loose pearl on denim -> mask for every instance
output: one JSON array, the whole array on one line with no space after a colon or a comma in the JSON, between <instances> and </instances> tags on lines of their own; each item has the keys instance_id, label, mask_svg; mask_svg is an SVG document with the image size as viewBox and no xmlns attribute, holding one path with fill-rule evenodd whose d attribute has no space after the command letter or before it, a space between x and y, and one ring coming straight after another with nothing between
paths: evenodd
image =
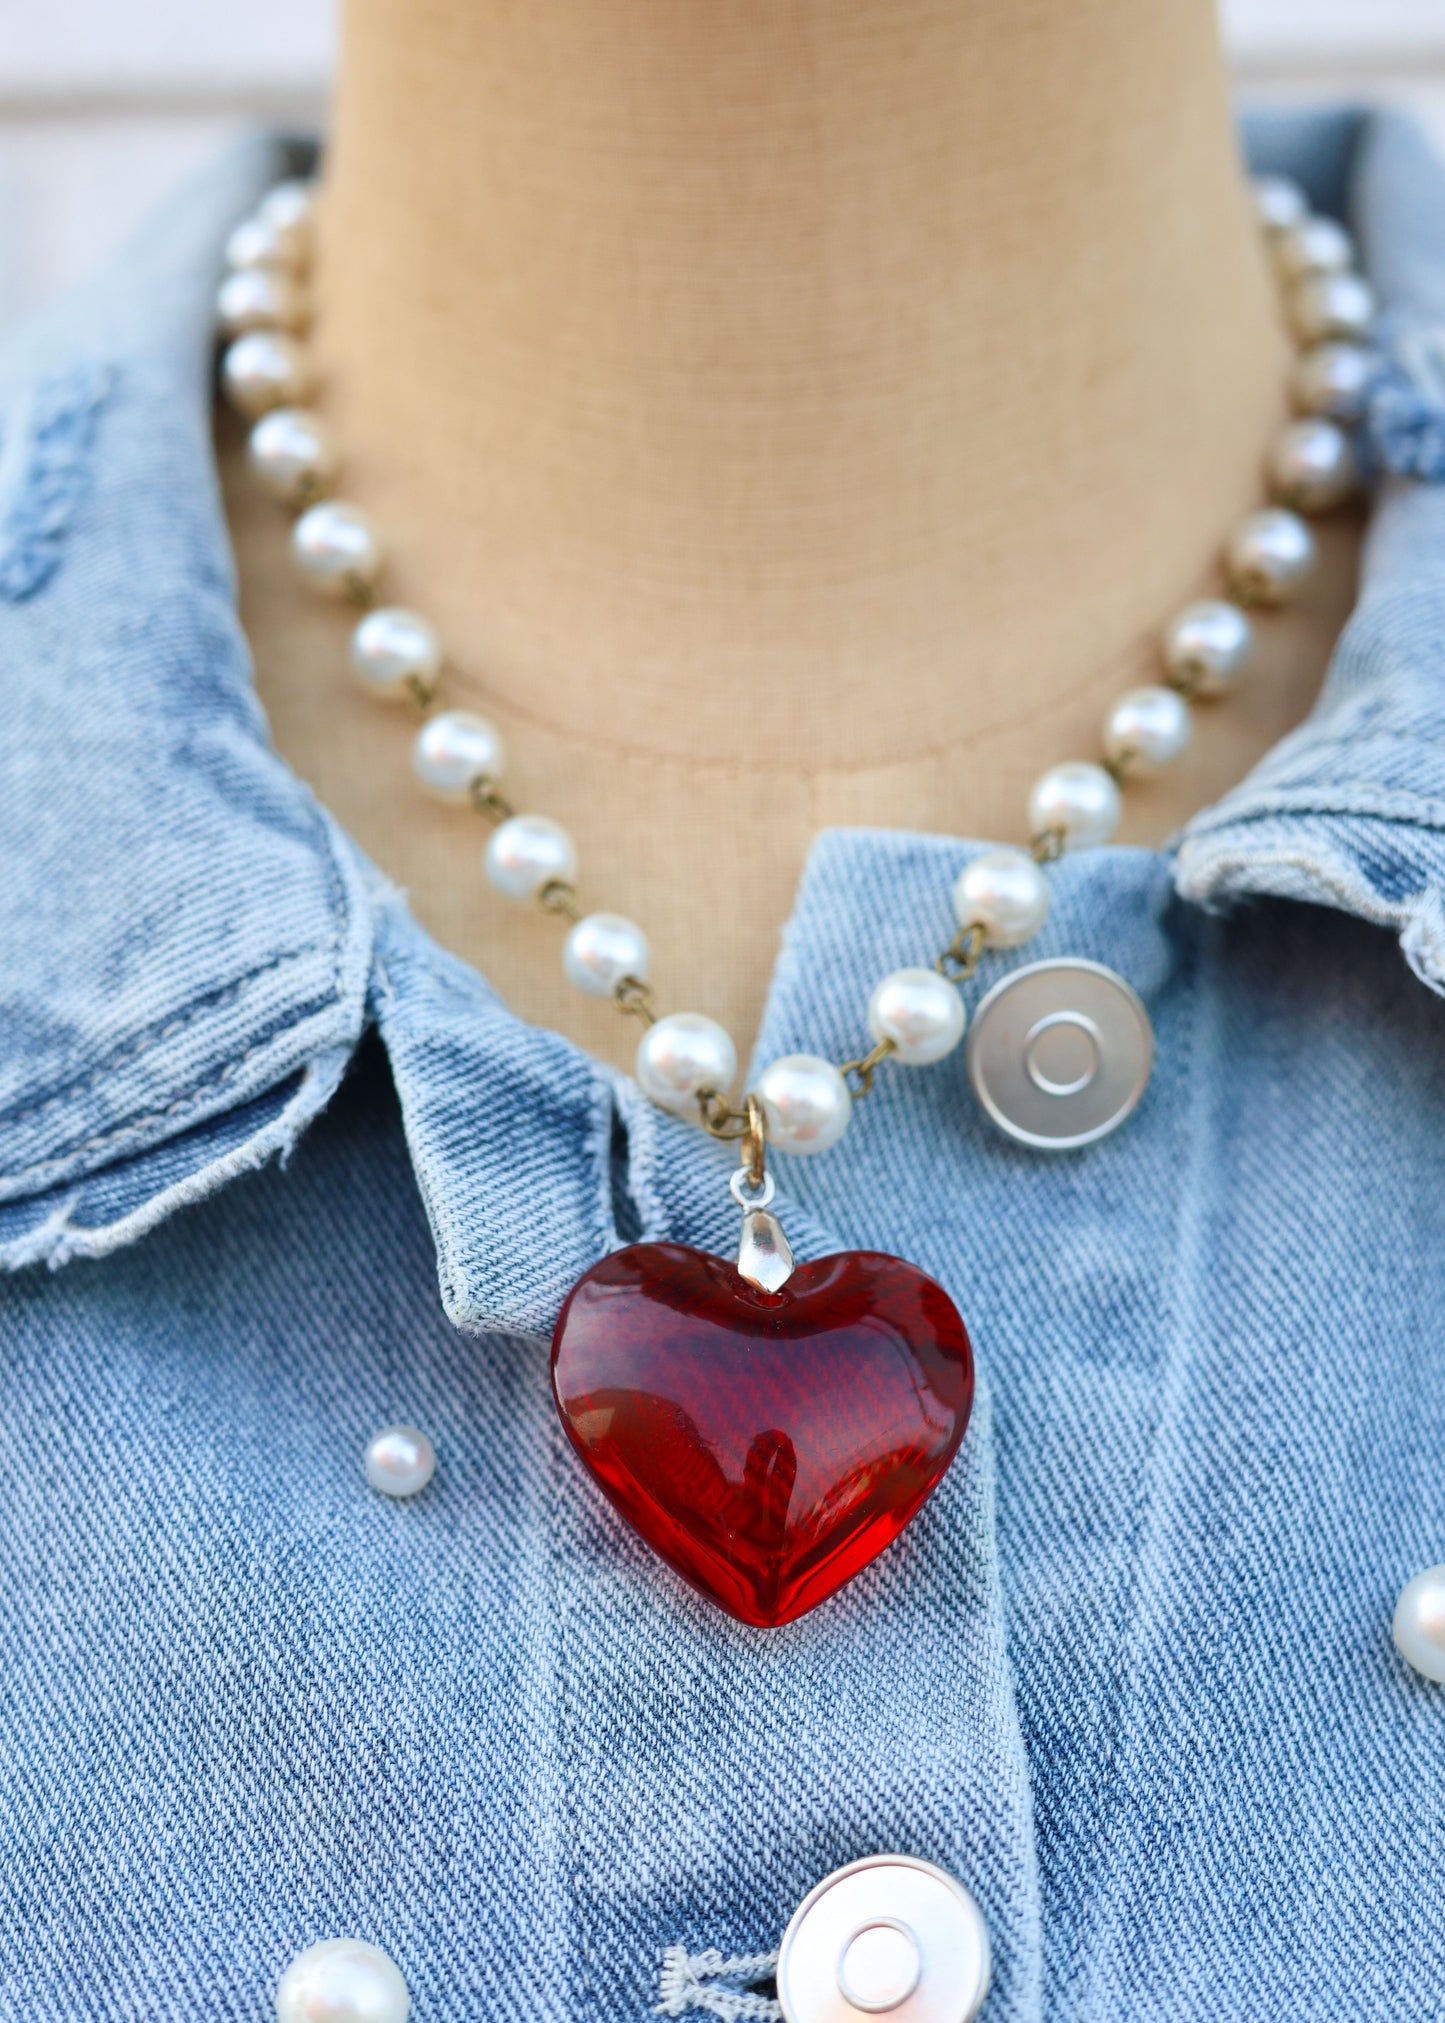
<instances>
[{"instance_id":1,"label":"loose pearl on denim","mask_svg":"<svg viewBox=\"0 0 1445 2023\"><path fill-rule=\"evenodd\" d=\"M309 259L313 241L316 189L312 182L301 179L289 179L274 186L259 203L256 214L258 221L272 231L291 259L298 265Z\"/></svg>"},{"instance_id":2,"label":"loose pearl on denim","mask_svg":"<svg viewBox=\"0 0 1445 2023\"><path fill-rule=\"evenodd\" d=\"M1342 504L1353 493L1357 480L1357 469L1349 438L1335 422L1315 417L1295 421L1280 431L1271 449L1268 466L1271 485L1277 497L1288 507L1308 513L1324 513Z\"/></svg>"},{"instance_id":3,"label":"loose pearl on denim","mask_svg":"<svg viewBox=\"0 0 1445 2023\"><path fill-rule=\"evenodd\" d=\"M277 2023L407 2023L410 2007L407 1986L395 1963L378 1947L355 1938L333 1938L311 1946L292 1961L277 1989L275 2001Z\"/></svg>"},{"instance_id":4,"label":"loose pearl on denim","mask_svg":"<svg viewBox=\"0 0 1445 2023\"><path fill-rule=\"evenodd\" d=\"M384 554L379 539L368 517L359 509L340 501L326 500L310 508L298 519L291 533L292 555L303 574L317 589L340 596L371 587L379 573Z\"/></svg>"},{"instance_id":5,"label":"loose pearl on denim","mask_svg":"<svg viewBox=\"0 0 1445 2023\"><path fill-rule=\"evenodd\" d=\"M250 433L247 450L249 465L266 489L287 503L301 504L316 500L328 487L336 474L337 456L329 431L317 416L304 409L285 407L273 410L256 422Z\"/></svg>"},{"instance_id":6,"label":"loose pearl on denim","mask_svg":"<svg viewBox=\"0 0 1445 2023\"><path fill-rule=\"evenodd\" d=\"M1103 745L1107 757L1133 773L1147 775L1174 761L1187 747L1191 737L1192 721L1187 702L1177 690L1160 684L1145 684L1126 692L1110 707L1104 724Z\"/></svg>"},{"instance_id":7,"label":"loose pearl on denim","mask_svg":"<svg viewBox=\"0 0 1445 2023\"><path fill-rule=\"evenodd\" d=\"M1039 865L1030 854L1016 848L1002 847L975 856L958 877L953 890L953 907L960 927L980 926L987 946L998 948L1015 947L1025 942L1041 929L1048 915L1050 901L1047 882Z\"/></svg>"},{"instance_id":8,"label":"loose pearl on denim","mask_svg":"<svg viewBox=\"0 0 1445 2023\"><path fill-rule=\"evenodd\" d=\"M365 1450L364 1467L367 1480L373 1488L390 1497L405 1498L419 1493L433 1478L436 1458L433 1444L425 1433L406 1425L394 1425L384 1429L372 1438Z\"/></svg>"},{"instance_id":9,"label":"loose pearl on denim","mask_svg":"<svg viewBox=\"0 0 1445 2023\"><path fill-rule=\"evenodd\" d=\"M501 823L488 841L484 861L485 874L499 894L519 904L536 898L550 882L572 883L577 876L578 860L575 845L567 830L549 816L521 813Z\"/></svg>"},{"instance_id":10,"label":"loose pearl on denim","mask_svg":"<svg viewBox=\"0 0 1445 2023\"><path fill-rule=\"evenodd\" d=\"M1445 1566L1435 1565L1414 1576L1401 1591L1394 1611L1392 1627L1394 1640L1403 1657L1415 1670L1433 1681L1445 1682Z\"/></svg>"},{"instance_id":11,"label":"loose pearl on denim","mask_svg":"<svg viewBox=\"0 0 1445 2023\"><path fill-rule=\"evenodd\" d=\"M762 1072L755 1091L764 1113L767 1140L778 1149L789 1153L812 1155L828 1150L839 1141L851 1118L852 1100L846 1083L837 1066L820 1057L797 1053L780 1058Z\"/></svg>"},{"instance_id":12,"label":"loose pearl on denim","mask_svg":"<svg viewBox=\"0 0 1445 2023\"><path fill-rule=\"evenodd\" d=\"M1249 664L1254 644L1254 629L1245 611L1223 599L1202 599L1184 608L1166 628L1161 656L1170 679L1191 696L1215 697L1231 689Z\"/></svg>"},{"instance_id":13,"label":"loose pearl on denim","mask_svg":"<svg viewBox=\"0 0 1445 2023\"><path fill-rule=\"evenodd\" d=\"M1288 285L1307 276L1345 271L1352 266L1355 256L1354 244L1348 232L1333 219L1317 215L1307 217L1275 234L1271 242L1271 250L1279 277Z\"/></svg>"},{"instance_id":14,"label":"loose pearl on denim","mask_svg":"<svg viewBox=\"0 0 1445 2023\"><path fill-rule=\"evenodd\" d=\"M387 700L428 700L436 686L442 664L442 649L436 629L420 614L402 607L386 606L367 613L353 630L350 646L350 661L357 678L370 693Z\"/></svg>"},{"instance_id":15,"label":"loose pearl on denim","mask_svg":"<svg viewBox=\"0 0 1445 2023\"><path fill-rule=\"evenodd\" d=\"M1033 835L1061 830L1068 848L1094 847L1107 843L1117 828L1122 809L1118 786L1104 768L1092 762L1070 761L1052 767L1037 779L1029 797L1028 816Z\"/></svg>"},{"instance_id":16,"label":"loose pearl on denim","mask_svg":"<svg viewBox=\"0 0 1445 2023\"><path fill-rule=\"evenodd\" d=\"M1289 386L1294 407L1301 414L1323 416L1341 422L1355 422L1364 411L1368 389L1378 368L1378 357L1368 346L1333 340L1313 345L1296 360Z\"/></svg>"},{"instance_id":17,"label":"loose pearl on denim","mask_svg":"<svg viewBox=\"0 0 1445 2023\"><path fill-rule=\"evenodd\" d=\"M726 1094L737 1074L737 1058L733 1041L722 1025L700 1013L678 1012L659 1019L644 1032L637 1049L636 1074L644 1093L664 1107L679 1112L693 1112L699 1093L711 1090Z\"/></svg>"},{"instance_id":18,"label":"loose pearl on denim","mask_svg":"<svg viewBox=\"0 0 1445 2023\"><path fill-rule=\"evenodd\" d=\"M1308 201L1302 188L1293 179L1276 175L1265 175L1254 179L1253 190L1259 222L1266 234L1273 235L1301 222L1308 215Z\"/></svg>"},{"instance_id":19,"label":"loose pearl on denim","mask_svg":"<svg viewBox=\"0 0 1445 2023\"><path fill-rule=\"evenodd\" d=\"M650 963L649 941L641 928L625 916L600 911L583 917L572 926L564 943L562 960L565 978L582 993L599 998L611 998L617 984L627 977L645 981Z\"/></svg>"},{"instance_id":20,"label":"loose pearl on denim","mask_svg":"<svg viewBox=\"0 0 1445 2023\"><path fill-rule=\"evenodd\" d=\"M1225 570L1231 592L1245 604L1274 607L1286 600L1313 572L1317 554L1315 538L1307 523L1294 512L1277 506L1246 515L1233 530L1225 550Z\"/></svg>"},{"instance_id":21,"label":"loose pearl on denim","mask_svg":"<svg viewBox=\"0 0 1445 2023\"><path fill-rule=\"evenodd\" d=\"M957 988L933 968L909 967L889 974L875 987L868 1006L867 1022L874 1041L892 1040L894 1058L904 1065L929 1065L943 1058L958 1046L965 1028L965 1009Z\"/></svg>"},{"instance_id":22,"label":"loose pearl on denim","mask_svg":"<svg viewBox=\"0 0 1445 2023\"><path fill-rule=\"evenodd\" d=\"M217 295L217 318L222 331L233 336L257 329L276 328L294 332L303 327L308 317L307 296L295 277L284 268L260 267L238 270L225 277Z\"/></svg>"},{"instance_id":23,"label":"loose pearl on denim","mask_svg":"<svg viewBox=\"0 0 1445 2023\"><path fill-rule=\"evenodd\" d=\"M436 799L456 803L466 803L477 780L499 780L505 768L505 749L499 733L485 718L467 711L451 710L439 713L421 726L413 746L413 767L419 781Z\"/></svg>"},{"instance_id":24,"label":"loose pearl on denim","mask_svg":"<svg viewBox=\"0 0 1445 2023\"><path fill-rule=\"evenodd\" d=\"M227 348L222 359L221 378L228 399L241 414L253 419L279 407L292 406L305 399L315 381L314 363L306 346L281 331L255 330L238 337Z\"/></svg>"},{"instance_id":25,"label":"loose pearl on denim","mask_svg":"<svg viewBox=\"0 0 1445 2023\"><path fill-rule=\"evenodd\" d=\"M1292 331L1301 345L1311 345L1328 340L1358 341L1369 337L1377 314L1377 299L1371 286L1355 273L1344 272L1309 277L1297 284L1290 294L1287 306Z\"/></svg>"}]
</instances>

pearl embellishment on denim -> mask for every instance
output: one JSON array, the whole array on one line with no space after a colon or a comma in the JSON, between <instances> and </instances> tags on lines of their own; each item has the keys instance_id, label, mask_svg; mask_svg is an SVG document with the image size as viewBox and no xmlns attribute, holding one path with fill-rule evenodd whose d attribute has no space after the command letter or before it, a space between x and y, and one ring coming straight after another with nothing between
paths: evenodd
<instances>
[{"instance_id":1,"label":"pearl embellishment on denim","mask_svg":"<svg viewBox=\"0 0 1445 2023\"><path fill-rule=\"evenodd\" d=\"M1038 863L1027 852L1007 846L980 854L967 865L954 884L953 909L961 927L981 926L986 946L1000 949L1021 945L1039 931L1047 917L1050 903L1047 882Z\"/></svg>"},{"instance_id":2,"label":"pearl embellishment on denim","mask_svg":"<svg viewBox=\"0 0 1445 2023\"><path fill-rule=\"evenodd\" d=\"M1285 601L1313 572L1317 555L1315 538L1307 523L1294 512L1278 506L1251 513L1238 523L1227 545L1225 557L1226 574L1233 594L1248 605L1275 606Z\"/></svg>"},{"instance_id":3,"label":"pearl embellishment on denim","mask_svg":"<svg viewBox=\"0 0 1445 2023\"><path fill-rule=\"evenodd\" d=\"M711 1090L726 1094L737 1075L737 1058L733 1040L718 1022L702 1014L681 1011L660 1018L644 1032L637 1049L636 1068L637 1080L648 1097L668 1110L694 1114L698 1093Z\"/></svg>"},{"instance_id":4,"label":"pearl embellishment on denim","mask_svg":"<svg viewBox=\"0 0 1445 2023\"><path fill-rule=\"evenodd\" d=\"M275 2002L277 2023L407 2023L410 2007L407 1985L395 1963L380 1948L355 1938L333 1938L311 1946L293 1960L277 1988Z\"/></svg>"},{"instance_id":5,"label":"pearl embellishment on denim","mask_svg":"<svg viewBox=\"0 0 1445 2023\"><path fill-rule=\"evenodd\" d=\"M288 504L304 505L319 496L333 480L338 462L330 433L318 417L301 408L277 408L259 419L249 434L247 454L250 468L268 491Z\"/></svg>"},{"instance_id":6,"label":"pearl embellishment on denim","mask_svg":"<svg viewBox=\"0 0 1445 2023\"><path fill-rule=\"evenodd\" d=\"M434 691L442 664L442 650L436 630L422 615L401 607L381 607L366 614L353 631L349 655L356 677L368 691L381 698L394 701L412 699L425 702Z\"/></svg>"},{"instance_id":7,"label":"pearl embellishment on denim","mask_svg":"<svg viewBox=\"0 0 1445 2023\"><path fill-rule=\"evenodd\" d=\"M308 298L294 275L278 267L260 267L234 270L222 283L217 298L217 318L222 330L236 336L255 329L276 328L294 332L303 327L308 317Z\"/></svg>"},{"instance_id":8,"label":"pearl embellishment on denim","mask_svg":"<svg viewBox=\"0 0 1445 2023\"><path fill-rule=\"evenodd\" d=\"M1300 344L1315 345L1328 340L1358 341L1368 336L1379 307L1373 289L1359 275L1344 272L1316 275L1300 282L1290 295L1288 310L1292 331Z\"/></svg>"},{"instance_id":9,"label":"pearl embellishment on denim","mask_svg":"<svg viewBox=\"0 0 1445 2023\"><path fill-rule=\"evenodd\" d=\"M645 982L651 957L647 937L638 925L620 914L600 912L585 916L573 925L565 940L562 959L565 977L574 987L585 994L600 998L611 997L618 983L628 976Z\"/></svg>"},{"instance_id":10,"label":"pearl embellishment on denim","mask_svg":"<svg viewBox=\"0 0 1445 2023\"><path fill-rule=\"evenodd\" d=\"M851 1118L852 1098L839 1068L818 1056L798 1054L781 1057L762 1072L755 1089L764 1112L767 1141L781 1151L810 1155L828 1150L840 1140Z\"/></svg>"},{"instance_id":11,"label":"pearl embellishment on denim","mask_svg":"<svg viewBox=\"0 0 1445 2023\"><path fill-rule=\"evenodd\" d=\"M1249 663L1253 651L1254 629L1245 611L1222 599L1205 599L1184 608L1169 625L1163 641L1163 660L1170 679L1191 696L1215 697L1232 688Z\"/></svg>"},{"instance_id":12,"label":"pearl embellishment on denim","mask_svg":"<svg viewBox=\"0 0 1445 2023\"><path fill-rule=\"evenodd\" d=\"M1354 490L1358 474L1349 437L1334 421L1311 416L1285 426L1271 448L1268 467L1271 484L1277 498L1288 507L1307 513L1324 513L1342 504Z\"/></svg>"},{"instance_id":13,"label":"pearl embellishment on denim","mask_svg":"<svg viewBox=\"0 0 1445 2023\"><path fill-rule=\"evenodd\" d=\"M1392 1627L1394 1640L1401 1654L1416 1671L1432 1681L1445 1682L1445 1566L1435 1565L1414 1576L1401 1591L1394 1612Z\"/></svg>"},{"instance_id":14,"label":"pearl embellishment on denim","mask_svg":"<svg viewBox=\"0 0 1445 2023\"><path fill-rule=\"evenodd\" d=\"M1355 422L1363 413L1369 388L1380 362L1376 353L1364 345L1338 340L1330 340L1313 345L1298 358L1291 376L1290 391L1295 410L1304 415L1320 415L1339 422Z\"/></svg>"},{"instance_id":15,"label":"pearl embellishment on denim","mask_svg":"<svg viewBox=\"0 0 1445 2023\"><path fill-rule=\"evenodd\" d=\"M1028 808L1029 822L1035 835L1059 830L1069 848L1097 847L1109 842L1116 830L1122 813L1118 784L1103 767L1092 762L1072 761L1053 766L1040 777L1031 791Z\"/></svg>"},{"instance_id":16,"label":"pearl embellishment on denim","mask_svg":"<svg viewBox=\"0 0 1445 2023\"><path fill-rule=\"evenodd\" d=\"M236 338L224 352L221 369L222 384L230 402L242 414L254 420L274 408L293 405L305 399L314 385L315 375L311 353L299 340L277 329L257 329Z\"/></svg>"},{"instance_id":17,"label":"pearl embellishment on denim","mask_svg":"<svg viewBox=\"0 0 1445 2023\"><path fill-rule=\"evenodd\" d=\"M304 512L292 530L292 555L299 569L316 588L337 596L353 594L374 584L384 558L381 543L368 517L359 508L339 501L325 500Z\"/></svg>"},{"instance_id":18,"label":"pearl embellishment on denim","mask_svg":"<svg viewBox=\"0 0 1445 2023\"><path fill-rule=\"evenodd\" d=\"M904 1065L929 1065L956 1049L963 1036L966 1014L958 989L936 970L912 966L889 974L874 988L867 1011L868 1027L875 1041L892 1040L894 1058Z\"/></svg>"},{"instance_id":19,"label":"pearl embellishment on denim","mask_svg":"<svg viewBox=\"0 0 1445 2023\"><path fill-rule=\"evenodd\" d=\"M578 861L575 845L565 827L545 815L521 813L502 822L488 841L484 859L485 874L496 892L518 904L534 900L550 882L570 883L577 877Z\"/></svg>"},{"instance_id":20,"label":"pearl embellishment on denim","mask_svg":"<svg viewBox=\"0 0 1445 2023\"><path fill-rule=\"evenodd\" d=\"M1175 688L1152 684L1140 686L1126 692L1111 707L1104 723L1103 744L1107 757L1134 774L1150 774L1179 757L1191 741L1192 721L1187 703Z\"/></svg>"},{"instance_id":21,"label":"pearl embellishment on denim","mask_svg":"<svg viewBox=\"0 0 1445 2023\"><path fill-rule=\"evenodd\" d=\"M451 803L466 803L477 780L499 780L505 766L505 749L499 733L481 716L461 709L441 712L422 725L413 744L413 767L419 781L434 798Z\"/></svg>"},{"instance_id":22,"label":"pearl embellishment on denim","mask_svg":"<svg viewBox=\"0 0 1445 2023\"><path fill-rule=\"evenodd\" d=\"M1354 260L1354 247L1350 234L1334 220L1323 216L1308 216L1274 235L1271 245L1275 266L1282 281L1290 285L1308 276L1341 272L1350 268Z\"/></svg>"},{"instance_id":23,"label":"pearl embellishment on denim","mask_svg":"<svg viewBox=\"0 0 1445 2023\"><path fill-rule=\"evenodd\" d=\"M370 1486L389 1497L404 1498L417 1494L429 1484L435 1471L436 1458L433 1443L425 1433L409 1425L393 1425L377 1433L367 1445L364 1456L364 1472Z\"/></svg>"}]
</instances>

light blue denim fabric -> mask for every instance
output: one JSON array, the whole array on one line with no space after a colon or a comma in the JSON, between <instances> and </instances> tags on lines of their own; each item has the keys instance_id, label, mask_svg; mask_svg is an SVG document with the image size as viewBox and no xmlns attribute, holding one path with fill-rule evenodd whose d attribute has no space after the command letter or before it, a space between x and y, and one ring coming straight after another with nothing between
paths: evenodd
<instances>
[{"instance_id":1,"label":"light blue denim fabric","mask_svg":"<svg viewBox=\"0 0 1445 2023\"><path fill-rule=\"evenodd\" d=\"M730 1247L729 1158L558 1037L521 1026L475 972L441 952L268 746L239 629L209 441L210 310L224 232L286 164L278 145L247 147L171 208L115 271L0 348L0 1245L16 1273L0 1287L0 2018L264 2020L286 1961L317 1937L353 1931L388 1948L411 1984L417 2023L612 2023L772 2014L764 1963L796 1902L833 1866L884 1849L936 1860L975 1892L993 1941L990 2023L1445 2016L1445 1697L1397 1659L1388 1628L1399 1585L1445 1549L1445 487L1428 484L1445 411L1430 373L1445 329L1445 177L1410 128L1388 117L1312 114L1261 128L1254 149L1352 222L1390 306L1396 364L1371 423L1384 481L1362 595L1313 718L1168 853L1113 849L1064 859L1038 955L1071 951L1122 970L1148 1002L1160 1043L1152 1089L1127 1130L1084 1154L1041 1159L994 1136L968 1094L961 1061L884 1078L839 1151L781 1172L786 1224L804 1256L855 1242L909 1256L952 1288L975 1336L981 1395L958 1463L902 1542L816 1615L768 1634L712 1613L632 1540L566 1455L549 1399L545 1338L567 1285L612 1245L641 1234ZM788 928L758 1050L856 1052L870 980L947 940L950 883L973 846L947 838L850 831L818 839ZM369 1433L401 1417L434 1435L438 1477L409 1505L370 1494L358 1462Z\"/></svg>"}]
</instances>

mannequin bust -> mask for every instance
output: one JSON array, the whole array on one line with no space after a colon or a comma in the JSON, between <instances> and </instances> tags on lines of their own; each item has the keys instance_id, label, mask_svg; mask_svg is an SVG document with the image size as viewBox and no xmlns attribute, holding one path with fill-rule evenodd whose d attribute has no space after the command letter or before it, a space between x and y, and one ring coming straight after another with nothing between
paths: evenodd
<instances>
[{"instance_id":1,"label":"mannequin bust","mask_svg":"<svg viewBox=\"0 0 1445 2023\"><path fill-rule=\"evenodd\" d=\"M631 915L650 933L659 1008L704 1010L728 1025L745 1060L808 842L828 824L887 825L1025 842L1028 784L1055 759L1096 756L1102 712L1118 689L1155 676L1158 633L1179 604L1210 591L1223 533L1261 498L1261 457L1284 408L1288 352L1232 129L1210 0L688 0L348 0L319 227L316 342L345 469L339 491L368 510L389 544L382 598L424 610L448 642L447 701L487 714L507 739L509 798L565 822L580 847L582 905ZM291 576L283 523L238 470L240 431L225 432L221 458L259 680L278 743L444 942L479 965L517 1009L628 1065L639 1029L563 982L559 922L500 900L481 877L485 824L427 802L410 775L410 721L355 690L345 664L348 617ZM1263 625L1259 668L1225 705L1200 707L1193 749L1163 778L1130 791L1123 840L1154 842L1233 781L1307 709L1352 593L1354 530L1348 520L1321 526L1323 566L1303 604Z\"/></svg>"}]
</instances>

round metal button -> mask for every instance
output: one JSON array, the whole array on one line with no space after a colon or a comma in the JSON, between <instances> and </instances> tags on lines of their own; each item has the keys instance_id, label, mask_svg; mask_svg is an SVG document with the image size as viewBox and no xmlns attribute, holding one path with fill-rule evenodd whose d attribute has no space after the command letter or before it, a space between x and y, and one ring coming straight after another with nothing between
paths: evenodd
<instances>
[{"instance_id":1,"label":"round metal button","mask_svg":"<svg viewBox=\"0 0 1445 2023\"><path fill-rule=\"evenodd\" d=\"M818 1884L795 1910L782 1939L777 1970L778 1997L787 2023L856 2023L882 2016L894 2023L969 2023L981 2007L989 1982L990 1958L986 1926L974 1898L947 1873L929 1863L902 1855L879 1855L846 1865Z\"/></svg>"},{"instance_id":2,"label":"round metal button","mask_svg":"<svg viewBox=\"0 0 1445 2023\"><path fill-rule=\"evenodd\" d=\"M997 1125L1013 1139L1037 1149L1064 1150L1089 1144L1109 1134L1129 1117L1145 1091L1153 1064L1154 1040L1148 1013L1132 987L1106 966L1082 959L1067 958L1036 962L1005 976L987 993L974 1014L966 1054L969 1075L980 1102Z\"/></svg>"}]
</instances>

